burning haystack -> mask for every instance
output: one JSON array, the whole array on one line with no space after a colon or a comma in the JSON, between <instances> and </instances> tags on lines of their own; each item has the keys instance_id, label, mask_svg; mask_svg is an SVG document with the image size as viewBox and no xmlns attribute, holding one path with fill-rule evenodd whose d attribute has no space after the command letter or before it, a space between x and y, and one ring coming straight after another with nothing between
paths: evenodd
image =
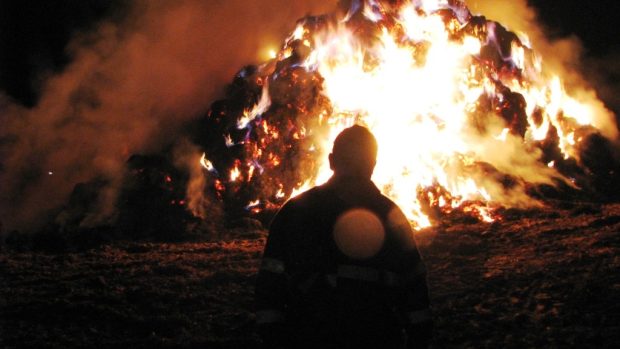
<instances>
[{"instance_id":1,"label":"burning haystack","mask_svg":"<svg viewBox=\"0 0 620 349\"><path fill-rule=\"evenodd\" d=\"M138 101L118 106L115 98L100 99L110 89L103 85L86 94L78 85L67 103L51 112L50 125L66 125L66 131L38 143L37 136L47 123L22 136L18 131L28 123L15 121L9 129L14 133L3 142L3 154L13 154L3 162L1 195L9 204L1 209L2 235L13 229L48 229L71 233L102 227L131 237L176 236L178 232L216 231L223 210L227 223L249 215L264 221L291 196L326 180L330 172L326 161L334 136L354 122L368 126L379 140L380 153L373 181L402 207L417 228L428 227L449 216L460 219L491 222L502 218L501 208L530 208L548 204L550 198L600 200L619 199L617 126L612 114L586 85L577 86L571 74L540 55L526 33L513 32L501 24L471 12L462 0L363 1L340 1L339 9L328 15L303 17L266 62L242 68L228 87L225 98L212 103L205 117L185 129L158 136L150 132L167 122L154 122L145 131L137 120L126 129L96 125L109 114L131 113L134 103L149 110ZM88 143L90 151L74 152L75 144L84 144L82 126L95 133L107 128L107 136ZM172 117L178 125L185 113L165 106L154 119ZM38 111L16 116L14 120L34 118ZM142 138L164 139L149 145ZM179 139L191 134L193 143ZM176 106L197 103L173 102ZM203 100L199 111L207 109Z\"/></svg>"},{"instance_id":2,"label":"burning haystack","mask_svg":"<svg viewBox=\"0 0 620 349\"><path fill-rule=\"evenodd\" d=\"M339 14L302 18L279 50L272 52L272 59L260 65L242 68L229 87L226 98L213 103L206 117L201 143L206 151L202 158L201 188L187 191L191 198L210 192L225 203L230 212L250 211L255 214L277 207L292 195L327 179L330 173L326 159L334 137L344 128L356 123L368 126L378 138L380 153L373 181L402 207L419 228L429 226L440 216L456 211L486 221L498 220L497 207L536 207L545 196L586 190L589 194L608 193L618 167L611 141L617 137L617 127L610 112L595 98L570 95L560 75L547 67L524 33L514 33L499 23L471 13L462 0L377 1L348 1ZM197 204L189 207L195 212L204 212Z\"/></svg>"}]
</instances>

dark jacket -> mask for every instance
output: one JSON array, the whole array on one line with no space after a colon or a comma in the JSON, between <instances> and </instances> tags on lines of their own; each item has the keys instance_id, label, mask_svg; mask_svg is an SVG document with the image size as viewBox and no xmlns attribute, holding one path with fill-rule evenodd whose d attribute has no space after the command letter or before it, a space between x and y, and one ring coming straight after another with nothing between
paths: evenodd
<instances>
[{"instance_id":1,"label":"dark jacket","mask_svg":"<svg viewBox=\"0 0 620 349\"><path fill-rule=\"evenodd\" d=\"M381 194L371 181L347 178L332 179L328 183L314 188L287 202L272 222L256 284L257 323L267 347L300 348L357 348L361 347L400 348L406 340L408 347L425 347L430 335L431 321L426 280L426 270L418 252L409 223L399 208L389 199ZM382 226L383 239L377 248L360 246L361 251L372 251L370 255L361 257L334 238L334 226L339 226L348 212L363 212L361 217L370 216L370 222ZM363 219L347 224L365 228Z\"/></svg>"}]
</instances>

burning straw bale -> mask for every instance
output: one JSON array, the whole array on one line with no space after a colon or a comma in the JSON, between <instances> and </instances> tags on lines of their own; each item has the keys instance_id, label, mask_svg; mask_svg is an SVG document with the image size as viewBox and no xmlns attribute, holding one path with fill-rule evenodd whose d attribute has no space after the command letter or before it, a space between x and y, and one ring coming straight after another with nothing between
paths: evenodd
<instances>
[{"instance_id":1,"label":"burning straw bale","mask_svg":"<svg viewBox=\"0 0 620 349\"><path fill-rule=\"evenodd\" d=\"M547 198L611 201L618 199L620 159L613 116L580 80L555 65L561 58L543 57L527 34L469 10L464 1L340 1L338 13L302 17L270 60L241 68L228 86L224 97L212 103L207 113L188 130L196 146L187 148L189 160L200 147L202 169L179 162L168 150L154 156L133 156L124 168L115 168L115 182L104 175L78 185L67 206L50 214L60 230L78 230L91 227L97 222L116 226L126 235L143 238L189 231L207 230L214 220L232 221L249 216L265 223L289 197L326 180L330 173L327 158L334 136L343 128L355 123L367 125L379 140L379 159L374 178L381 190L399 204L418 229L439 223L445 216L456 215L490 221L501 207L520 208L540 206ZM60 180L60 176L46 176L43 171L37 175L48 184ZM165 139L167 145L181 141ZM100 215L103 206L112 207Z\"/></svg>"},{"instance_id":2,"label":"burning straw bale","mask_svg":"<svg viewBox=\"0 0 620 349\"><path fill-rule=\"evenodd\" d=\"M334 136L342 128L353 123L365 124L378 136L380 153L375 178L382 190L405 208L406 214L420 229L457 210L482 220L491 220L494 211L503 206L520 208L538 206L548 197L567 198L593 195L599 199L609 198L607 187L619 183L613 176L619 166L617 145L607 138L616 133L612 115L594 101L570 96L557 72L546 66L526 35L511 31L499 22L471 13L463 1L423 2L356 1L339 3L350 7L341 14L303 17L274 57L260 65L244 67L230 84L226 98L213 103L203 122L203 137L198 139L212 165L204 175L210 178L217 197L232 215L260 214L277 208L290 196L326 178L329 171L325 159Z\"/></svg>"}]
</instances>

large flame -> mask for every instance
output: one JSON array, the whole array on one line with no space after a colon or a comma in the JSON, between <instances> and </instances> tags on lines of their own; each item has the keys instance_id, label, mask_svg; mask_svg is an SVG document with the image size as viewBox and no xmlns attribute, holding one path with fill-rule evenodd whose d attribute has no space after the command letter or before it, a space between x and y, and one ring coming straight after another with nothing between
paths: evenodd
<instances>
[{"instance_id":1,"label":"large flame","mask_svg":"<svg viewBox=\"0 0 620 349\"><path fill-rule=\"evenodd\" d=\"M397 202L417 227L430 226L429 206L448 211L460 207L486 221L494 220L492 208L500 205L512 207L538 205L526 192L526 183L571 182L554 169L554 162L544 162L536 142L550 138L557 139L558 150L564 159L578 157L576 149L584 131L597 126L593 107L567 94L559 77L546 71L542 59L531 49L526 34L513 34L497 23L472 15L461 1L431 0L380 2L369 0L364 2L354 1L351 9L343 18L313 17L301 21L272 60L259 68L254 80L262 89L254 105L245 109L237 118L237 129L247 131L236 143L230 134L225 134L227 147L243 144L247 157L233 162L229 171L229 184L244 179L249 182L258 174L281 165L291 147L280 149L272 147L286 133L288 138L312 165L293 181L293 189L284 179L270 178L267 193L259 193L247 205L255 209L261 200L274 202L325 181L331 175L326 156L336 135L344 128L356 123L368 126L379 140L378 162L373 178L382 191ZM305 97L282 97L298 90L314 90L319 92ZM282 107L287 110L286 126L281 119ZM214 166L203 158L207 168L212 171Z\"/></svg>"}]
</instances>

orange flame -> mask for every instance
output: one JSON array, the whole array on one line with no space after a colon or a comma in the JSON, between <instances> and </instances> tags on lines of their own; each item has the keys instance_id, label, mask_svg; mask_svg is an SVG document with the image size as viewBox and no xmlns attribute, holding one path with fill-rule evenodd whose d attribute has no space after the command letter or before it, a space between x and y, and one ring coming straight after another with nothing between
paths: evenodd
<instances>
[{"instance_id":1,"label":"orange flame","mask_svg":"<svg viewBox=\"0 0 620 349\"><path fill-rule=\"evenodd\" d=\"M471 14L461 0L426 0L387 2L368 0L351 9L342 19L320 26L321 20L306 19L298 24L274 59L259 68L257 84L263 88L258 102L238 118L237 127L243 129L254 126L259 137L251 153L252 161L267 169L279 168L284 162L284 151L291 149L270 149L271 144L281 138L291 139L318 162L291 191L292 196L316 184L324 182L331 174L325 155L339 131L354 124L363 124L370 128L379 142L378 162L373 178L384 193L396 201L418 228L432 225L427 207L436 207L446 212L459 208L487 222L494 221L493 206L521 207L541 204L528 196L524 183L554 184L557 180L571 183L556 170L554 161L544 163L536 143L551 136L557 137L559 150L565 159L578 157L578 146L586 129L600 128L608 123L589 102L570 95L557 75L547 70L541 57L532 50L527 35L510 33L499 24ZM273 93L288 94L277 83L286 77L288 91L305 86L320 86L318 93L305 98L313 103L281 103L284 99ZM290 113L312 114L312 124L296 124L293 119L269 121L271 109L281 111L284 107ZM242 174L237 161L230 173L230 182L257 177L254 165L247 165L248 173ZM288 193L280 181L268 196L278 201ZM508 186L493 173L508 174L514 179ZM234 146L231 136L226 135L226 146Z\"/></svg>"}]
</instances>

